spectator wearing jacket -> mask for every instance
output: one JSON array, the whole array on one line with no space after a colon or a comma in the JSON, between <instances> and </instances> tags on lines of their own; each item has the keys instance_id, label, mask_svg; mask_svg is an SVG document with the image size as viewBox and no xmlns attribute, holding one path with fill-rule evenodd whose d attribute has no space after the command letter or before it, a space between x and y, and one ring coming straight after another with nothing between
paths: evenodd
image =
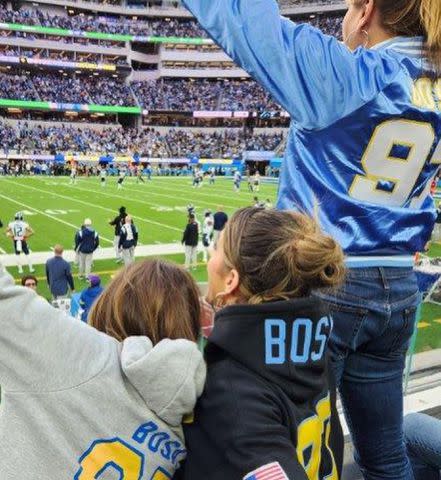
<instances>
[{"instance_id":1,"label":"spectator wearing jacket","mask_svg":"<svg viewBox=\"0 0 441 480\"><path fill-rule=\"evenodd\" d=\"M46 277L49 288L53 298L53 300L66 297L70 288L73 293L74 289L74 283L69 262L63 259L63 254L64 248L60 245L55 245L54 250L54 257L46 261Z\"/></svg>"},{"instance_id":2,"label":"spectator wearing jacket","mask_svg":"<svg viewBox=\"0 0 441 480\"><path fill-rule=\"evenodd\" d=\"M80 228L76 233L74 239L74 252L75 250L74 265L77 267L79 267L79 255L78 246L80 242L80 232L82 232L85 228L84 224L83 226L82 224Z\"/></svg>"},{"instance_id":3,"label":"spectator wearing jacket","mask_svg":"<svg viewBox=\"0 0 441 480\"><path fill-rule=\"evenodd\" d=\"M122 257L125 266L129 265L135 261L135 249L137 245L138 239L138 231L137 227L133 224L132 219L129 215L126 215L124 224L121 228L120 233L119 244L119 248L122 253Z\"/></svg>"},{"instance_id":4,"label":"spectator wearing jacket","mask_svg":"<svg viewBox=\"0 0 441 480\"><path fill-rule=\"evenodd\" d=\"M79 302L82 311L81 316L81 321L87 322L87 318L90 310L94 303L104 290L101 284L101 279L98 275L94 275L90 274L87 279L89 283L89 286L81 292Z\"/></svg>"},{"instance_id":5,"label":"spectator wearing jacket","mask_svg":"<svg viewBox=\"0 0 441 480\"><path fill-rule=\"evenodd\" d=\"M0 377L2 400L2 420L0 424L0 479L15 479L18 465L23 479L115 478L114 473L120 478L171 478L186 454L182 429L183 417L193 411L196 400L203 390L206 366L196 344L200 319L199 293L195 283L188 273L176 265L160 260L135 263L117 274L91 310L88 325L70 317L51 306L30 289L14 285L14 280L0 264Z\"/></svg>"},{"instance_id":6,"label":"spectator wearing jacket","mask_svg":"<svg viewBox=\"0 0 441 480\"><path fill-rule=\"evenodd\" d=\"M183 235L182 242L185 246L185 267L188 271L190 268L195 269L197 264L197 249L199 238L199 227L194 213L190 213L188 217L188 223L184 231Z\"/></svg>"},{"instance_id":7,"label":"spectator wearing jacket","mask_svg":"<svg viewBox=\"0 0 441 480\"><path fill-rule=\"evenodd\" d=\"M93 254L99 245L99 235L92 227L92 221L88 218L86 218L83 224L85 229L81 229L77 234L75 240L75 250L78 251L79 263L79 278L86 278L90 275L93 259Z\"/></svg>"},{"instance_id":8,"label":"spectator wearing jacket","mask_svg":"<svg viewBox=\"0 0 441 480\"><path fill-rule=\"evenodd\" d=\"M114 219L109 222L109 226L110 225L114 227L114 246L115 250L116 262L119 263L123 261L122 256L122 252L119 246L120 242L121 227L124 225L126 216L127 216L126 207L122 206L119 209L119 213Z\"/></svg>"},{"instance_id":9,"label":"spectator wearing jacket","mask_svg":"<svg viewBox=\"0 0 441 480\"><path fill-rule=\"evenodd\" d=\"M343 439L335 404L335 388L330 388L332 380L327 364L327 344L331 331L332 321L324 304L310 294L317 289L337 286L344 278L344 257L340 246L330 237L322 233L314 220L303 214L285 211L270 211L248 207L236 212L221 235L208 264L208 300L217 310L213 329L205 351L208 370L206 388L195 409L194 422L184 427L188 451L185 471L176 477L188 480L209 480L272 478L296 480L340 478L343 449Z\"/></svg>"}]
</instances>

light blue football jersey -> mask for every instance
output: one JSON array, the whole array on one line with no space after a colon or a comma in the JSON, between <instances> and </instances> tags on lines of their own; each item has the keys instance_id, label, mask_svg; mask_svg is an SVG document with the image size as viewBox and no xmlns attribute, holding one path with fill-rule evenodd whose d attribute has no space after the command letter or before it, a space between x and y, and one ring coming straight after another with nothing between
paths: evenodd
<instances>
[{"instance_id":1,"label":"light blue football jersey","mask_svg":"<svg viewBox=\"0 0 441 480\"><path fill-rule=\"evenodd\" d=\"M278 208L301 210L318 216L323 229L336 238L349 256L370 257L365 265L400 265L392 259L405 258L422 250L431 233L435 218L434 204L429 194L430 184L441 163L441 80L424 72L429 68L423 57L423 38L396 37L371 49L360 48L353 53L337 40L308 25L294 23L281 17L275 0L183 0L212 37L233 59L270 92L291 115L291 125L279 187Z\"/></svg>"}]
</instances>

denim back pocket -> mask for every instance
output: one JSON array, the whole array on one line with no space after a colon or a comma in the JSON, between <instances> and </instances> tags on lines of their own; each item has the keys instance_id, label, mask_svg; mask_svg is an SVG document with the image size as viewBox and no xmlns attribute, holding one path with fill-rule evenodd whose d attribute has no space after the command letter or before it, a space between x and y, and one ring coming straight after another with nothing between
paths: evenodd
<instances>
[{"instance_id":1,"label":"denim back pocket","mask_svg":"<svg viewBox=\"0 0 441 480\"><path fill-rule=\"evenodd\" d=\"M330 340L330 350L339 358L345 358L351 352L355 351L363 341L363 334L360 335L363 325L368 315L368 309L342 304L337 304L333 302L324 302L328 305L333 321L333 328Z\"/></svg>"}]
</instances>

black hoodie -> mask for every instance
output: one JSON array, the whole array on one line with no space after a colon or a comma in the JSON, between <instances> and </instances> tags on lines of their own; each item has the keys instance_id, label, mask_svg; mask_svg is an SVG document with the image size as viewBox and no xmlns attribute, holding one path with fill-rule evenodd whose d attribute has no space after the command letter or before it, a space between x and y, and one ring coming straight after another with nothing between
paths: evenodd
<instances>
[{"instance_id":1,"label":"black hoodie","mask_svg":"<svg viewBox=\"0 0 441 480\"><path fill-rule=\"evenodd\" d=\"M333 323L320 301L314 298L260 304L228 306L216 315L215 325L206 349L208 376L204 392L197 405L193 423L184 427L188 456L184 471L175 477L187 480L236 480L262 478L247 475L260 467L277 462L285 473L273 478L287 478L291 480L338 480L341 472L343 448L343 438L335 406L335 389L329 387L326 347Z\"/></svg>"}]
</instances>

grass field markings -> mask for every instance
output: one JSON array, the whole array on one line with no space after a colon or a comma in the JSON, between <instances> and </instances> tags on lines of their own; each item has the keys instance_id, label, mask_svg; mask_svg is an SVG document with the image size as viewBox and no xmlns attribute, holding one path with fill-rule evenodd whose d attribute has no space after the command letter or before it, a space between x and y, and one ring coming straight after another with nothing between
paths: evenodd
<instances>
[{"instance_id":1,"label":"grass field markings","mask_svg":"<svg viewBox=\"0 0 441 480\"><path fill-rule=\"evenodd\" d=\"M222 205L228 208L235 209L239 208L237 204L235 205L225 204L225 196L221 197L223 201L214 202L210 202L204 199L200 198L192 198L192 189L187 192L177 193L176 190L163 188L160 186L161 190L170 190L175 192L175 194L171 195L163 193L160 193L156 191L140 189L136 189L131 187L130 190L132 192L141 193L148 196L158 196L168 198L175 200L183 200L186 204L190 199L195 202L200 202L201 206L216 206ZM212 194L208 196L212 198ZM183 196L177 196L179 195L185 195Z\"/></svg>"},{"instance_id":2,"label":"grass field markings","mask_svg":"<svg viewBox=\"0 0 441 480\"><path fill-rule=\"evenodd\" d=\"M60 219L43 211L36 209L35 208L18 201L10 198L4 195L0 194L0 198L2 198L8 201L16 204L26 208L30 210L45 216L53 220L68 226L76 230L76 232L79 228L78 225L75 225L71 223ZM107 238L100 235L100 239L105 241L113 245L113 240L107 239Z\"/></svg>"},{"instance_id":3,"label":"grass field markings","mask_svg":"<svg viewBox=\"0 0 441 480\"><path fill-rule=\"evenodd\" d=\"M221 204L224 206L232 208L237 208L237 205L227 205L224 203L227 197L219 192L219 194L215 193L203 193L198 190L200 189L193 189L191 186L187 187L188 191L184 192L176 191L176 189L164 187L163 185L156 187L162 190L171 191L175 192L175 196L172 197L176 199L176 195L183 194L189 196L194 196L194 198L203 197L208 197L212 199L215 197L222 199L217 202L210 202L200 199L201 203L203 201L210 205L217 205ZM156 191L149 190L149 192L156 195L165 196L169 196L171 195L157 193ZM146 192L146 190L134 190L140 192ZM152 188L156 188L153 185Z\"/></svg>"},{"instance_id":4,"label":"grass field markings","mask_svg":"<svg viewBox=\"0 0 441 480\"><path fill-rule=\"evenodd\" d=\"M186 203L188 203L190 198L191 202L189 203L199 203L201 207L208 206L217 207L221 205L230 209L235 209L239 208L238 205L234 205L226 204L222 201L216 202L211 202L204 199L193 197L189 194L192 192L188 192L188 195L184 193L180 194L170 195L153 191L146 192L141 190L137 190L133 189L134 192L141 193L152 196L158 196L172 199L177 200L182 200ZM186 195L184 196L177 196L179 195Z\"/></svg>"},{"instance_id":5,"label":"grass field markings","mask_svg":"<svg viewBox=\"0 0 441 480\"><path fill-rule=\"evenodd\" d=\"M76 190L78 190L87 192L95 194L102 194L106 196L115 198L119 199L123 201L130 201L140 203L145 206L153 206L156 208L160 208L164 207L164 206L160 204L152 203L148 201L141 200L124 195L124 196L111 193L104 192L100 190L95 190L88 188L84 188L76 187L75 191Z\"/></svg>"},{"instance_id":6,"label":"grass field markings","mask_svg":"<svg viewBox=\"0 0 441 480\"><path fill-rule=\"evenodd\" d=\"M130 178L125 181L131 184L130 189L136 192L155 195L175 199L182 199L188 202L188 196L193 196L204 205L210 205L215 206L222 205L225 207L233 209L238 209L237 205L225 204L226 196L219 188L215 191L219 193L209 192L204 193L196 189L192 189L191 185L189 184L184 187L187 190L183 192L176 192L176 188L168 188L162 185L153 185L153 182L147 185L150 185L149 190L143 189L135 189L136 183L134 178ZM242 200L247 200L247 195L256 195L255 193L242 190L240 197L234 194L233 197ZM209 202L198 197L211 197L209 198L217 197L221 199L220 201ZM175 194L174 196L163 193L160 193L155 190L155 187L161 190L173 191ZM59 186L65 186L70 185L67 181L56 184ZM264 196L272 196L274 192L266 192ZM83 179L82 184L86 183L90 179ZM81 190L81 188L74 184L75 189ZM163 179L161 183L165 183L168 179ZM101 190L93 192L97 193L100 192L106 193ZM176 197L180 194L186 197ZM36 179L40 177L32 177ZM94 180L93 176L90 180ZM210 186L209 189L214 188Z\"/></svg>"},{"instance_id":7,"label":"grass field markings","mask_svg":"<svg viewBox=\"0 0 441 480\"><path fill-rule=\"evenodd\" d=\"M125 192L134 193L138 193L143 194L142 198L146 198L146 200L140 200L126 195L123 197L114 194L103 192L100 190L94 190L77 187L76 186L76 190L88 191L92 193L102 193L105 195L117 198L126 199L140 203L147 206L153 206L156 208L163 208L163 205L151 202L150 199L153 196L162 197L178 201L182 199L184 203L188 204L189 196L179 197L175 194L176 195L171 195L160 193L153 191L141 189L136 189L131 186L130 189L125 189ZM217 205L223 202L208 202L204 200L200 200L202 205ZM231 208L238 208L238 205L225 205Z\"/></svg>"},{"instance_id":8,"label":"grass field markings","mask_svg":"<svg viewBox=\"0 0 441 480\"><path fill-rule=\"evenodd\" d=\"M76 186L75 190L87 191L91 193L100 194L101 194L118 198L125 200L125 199L129 197L126 196L122 197L121 195L116 195L112 193L103 192L102 190L93 190L89 188L83 188ZM157 208L163 207L163 205L149 202L146 202L135 199L131 201L136 201L140 203L151 205ZM122 191L128 191L126 190L128 189L124 190Z\"/></svg>"},{"instance_id":9,"label":"grass field markings","mask_svg":"<svg viewBox=\"0 0 441 480\"><path fill-rule=\"evenodd\" d=\"M430 323L422 321L421 320L418 324L418 329L422 329L430 327L431 325Z\"/></svg>"},{"instance_id":10,"label":"grass field markings","mask_svg":"<svg viewBox=\"0 0 441 480\"><path fill-rule=\"evenodd\" d=\"M187 187L191 188L195 191L203 191L207 192L207 189L217 192L222 196L222 192L228 187L232 193L236 193L233 188L233 179L224 179L213 185L203 186L199 188L193 188L189 182ZM259 192L253 192L249 191L246 182L242 182L241 187L239 194L248 194L253 195L264 194L268 194L267 190L272 190L271 187L276 186L278 182L272 183L268 183L261 185L261 188ZM162 181L156 183L162 183L166 181L166 179L162 179Z\"/></svg>"},{"instance_id":11,"label":"grass field markings","mask_svg":"<svg viewBox=\"0 0 441 480\"><path fill-rule=\"evenodd\" d=\"M438 319L434 320L434 322L440 324L441 326L441 319Z\"/></svg>"},{"instance_id":12,"label":"grass field markings","mask_svg":"<svg viewBox=\"0 0 441 480\"><path fill-rule=\"evenodd\" d=\"M47 194L56 196L75 202L86 205L91 206L91 204L82 200L78 199L74 197L68 197L64 195L57 193L47 191L33 186L25 185L25 188L33 189L34 190L47 193ZM138 216L132 215L134 219L159 226L165 228L181 232L182 234L182 229L151 220L146 219ZM115 209L107 208L109 207L104 207L100 205L94 204L93 207L108 211L115 213ZM87 191L87 189L81 189Z\"/></svg>"},{"instance_id":13,"label":"grass field markings","mask_svg":"<svg viewBox=\"0 0 441 480\"><path fill-rule=\"evenodd\" d=\"M0 254L6 254L7 253L4 249L0 247Z\"/></svg>"}]
</instances>

